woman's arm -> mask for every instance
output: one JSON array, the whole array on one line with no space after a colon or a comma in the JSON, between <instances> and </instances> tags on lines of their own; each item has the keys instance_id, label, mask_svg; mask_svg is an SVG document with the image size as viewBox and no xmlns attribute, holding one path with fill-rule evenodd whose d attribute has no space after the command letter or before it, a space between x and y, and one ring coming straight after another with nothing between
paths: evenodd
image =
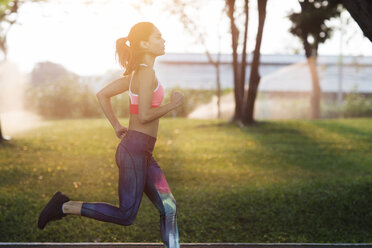
<instances>
[{"instance_id":1,"label":"woman's arm","mask_svg":"<svg viewBox=\"0 0 372 248\"><path fill-rule=\"evenodd\" d=\"M139 108L138 112L140 122L143 124L147 123L159 118L180 105L176 104L172 101L164 105L152 109L152 103L153 93L152 86L155 79L155 73L153 69L149 68L143 68L141 67L139 71L139 94L138 102Z\"/></svg>"},{"instance_id":2,"label":"woman's arm","mask_svg":"<svg viewBox=\"0 0 372 248\"><path fill-rule=\"evenodd\" d=\"M111 97L117 95L126 91L129 89L129 78L127 77L122 77L110 83L103 88L97 93L96 92L97 97L100 96Z\"/></svg>"},{"instance_id":3,"label":"woman's arm","mask_svg":"<svg viewBox=\"0 0 372 248\"><path fill-rule=\"evenodd\" d=\"M140 119L141 123L144 124L150 122L163 116L172 110L176 108L172 102L170 102L168 103L155 108L151 108L147 111L146 115L141 118Z\"/></svg>"},{"instance_id":4,"label":"woman's arm","mask_svg":"<svg viewBox=\"0 0 372 248\"><path fill-rule=\"evenodd\" d=\"M108 119L112 125L115 130L116 130L116 128L120 127L120 124L117 118L114 113L111 103L111 97L119 94L129 89L129 81L127 77L123 77L121 78L116 80L112 82L99 91L96 95L105 115Z\"/></svg>"},{"instance_id":5,"label":"woman's arm","mask_svg":"<svg viewBox=\"0 0 372 248\"><path fill-rule=\"evenodd\" d=\"M97 94L97 97L101 107L102 108L105 115L115 130L119 127L120 127L120 124L117 118L114 113L111 103L111 99L112 98Z\"/></svg>"}]
</instances>

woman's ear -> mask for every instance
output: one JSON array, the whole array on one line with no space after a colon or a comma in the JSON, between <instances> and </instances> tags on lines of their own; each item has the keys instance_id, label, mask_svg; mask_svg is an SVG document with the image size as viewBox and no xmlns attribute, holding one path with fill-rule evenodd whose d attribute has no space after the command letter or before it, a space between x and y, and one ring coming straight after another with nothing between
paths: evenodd
<instances>
[{"instance_id":1,"label":"woman's ear","mask_svg":"<svg viewBox=\"0 0 372 248\"><path fill-rule=\"evenodd\" d=\"M149 46L149 42L147 41L140 41L140 47L144 49L147 49Z\"/></svg>"}]
</instances>

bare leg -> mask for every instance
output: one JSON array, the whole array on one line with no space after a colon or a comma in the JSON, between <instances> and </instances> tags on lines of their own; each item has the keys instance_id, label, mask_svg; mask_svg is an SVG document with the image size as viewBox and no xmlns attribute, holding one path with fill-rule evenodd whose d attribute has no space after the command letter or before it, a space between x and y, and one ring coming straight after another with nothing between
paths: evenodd
<instances>
[{"instance_id":1,"label":"bare leg","mask_svg":"<svg viewBox=\"0 0 372 248\"><path fill-rule=\"evenodd\" d=\"M67 214L81 215L81 211L82 203L84 202L78 201L69 201L64 203L62 208L64 213Z\"/></svg>"}]
</instances>

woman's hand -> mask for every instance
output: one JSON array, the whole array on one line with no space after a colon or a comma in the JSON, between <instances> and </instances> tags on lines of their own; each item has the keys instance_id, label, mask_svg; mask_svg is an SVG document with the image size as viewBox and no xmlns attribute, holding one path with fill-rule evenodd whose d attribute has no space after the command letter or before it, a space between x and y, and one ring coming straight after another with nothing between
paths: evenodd
<instances>
[{"instance_id":1,"label":"woman's hand","mask_svg":"<svg viewBox=\"0 0 372 248\"><path fill-rule=\"evenodd\" d=\"M119 139L122 139L128 130L127 128L119 124L119 125L114 128L116 135Z\"/></svg>"},{"instance_id":2,"label":"woman's hand","mask_svg":"<svg viewBox=\"0 0 372 248\"><path fill-rule=\"evenodd\" d=\"M170 99L171 102L175 107L176 108L182 105L183 105L184 101L184 97L183 93L182 93L178 91L172 91Z\"/></svg>"}]
</instances>

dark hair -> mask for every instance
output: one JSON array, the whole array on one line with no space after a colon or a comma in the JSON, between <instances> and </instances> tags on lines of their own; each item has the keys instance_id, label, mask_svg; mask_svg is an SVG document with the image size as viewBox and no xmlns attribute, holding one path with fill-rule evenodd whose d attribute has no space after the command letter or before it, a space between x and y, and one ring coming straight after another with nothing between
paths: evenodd
<instances>
[{"instance_id":1,"label":"dark hair","mask_svg":"<svg viewBox=\"0 0 372 248\"><path fill-rule=\"evenodd\" d=\"M133 26L130 30L129 35L126 37L120 38L116 40L116 51L115 55L118 55L119 59L119 62L122 67L126 69L123 74L124 76L130 74L134 70L138 69L139 62L144 53L143 49L140 46L140 41L148 41L150 36L153 32L155 27L153 23L149 22L139 22ZM125 43L129 40L130 46Z\"/></svg>"}]
</instances>

